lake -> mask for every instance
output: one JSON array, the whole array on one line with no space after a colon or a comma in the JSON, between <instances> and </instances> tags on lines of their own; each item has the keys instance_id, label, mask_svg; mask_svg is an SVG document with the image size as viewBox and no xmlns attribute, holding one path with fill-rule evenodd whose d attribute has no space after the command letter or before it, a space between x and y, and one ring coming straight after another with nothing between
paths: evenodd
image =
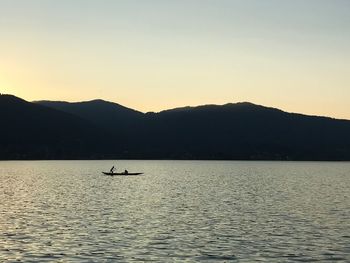
<instances>
[{"instance_id":1,"label":"lake","mask_svg":"<svg viewBox=\"0 0 350 263\"><path fill-rule=\"evenodd\" d=\"M252 162L230 161L12 161L0 163L0 262L141 262L147 261L162 262L310 262L350 262L350 162ZM108 171L113 164L119 171L144 172L144 176L113 177L101 175L101 171Z\"/></svg>"}]
</instances>

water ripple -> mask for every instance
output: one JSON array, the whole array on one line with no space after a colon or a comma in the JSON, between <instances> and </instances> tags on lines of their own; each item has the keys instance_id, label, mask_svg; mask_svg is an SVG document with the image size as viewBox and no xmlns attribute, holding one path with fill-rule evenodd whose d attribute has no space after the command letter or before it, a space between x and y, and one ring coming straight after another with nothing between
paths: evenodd
<instances>
[{"instance_id":1,"label":"water ripple","mask_svg":"<svg viewBox=\"0 0 350 263\"><path fill-rule=\"evenodd\" d=\"M49 162L0 162L0 262L185 262L350 262L350 189L350 163L235 162L135 161L118 161L119 166L144 171L146 176L128 178L100 176L100 171L111 165L110 161L55 161Z\"/></svg>"}]
</instances>

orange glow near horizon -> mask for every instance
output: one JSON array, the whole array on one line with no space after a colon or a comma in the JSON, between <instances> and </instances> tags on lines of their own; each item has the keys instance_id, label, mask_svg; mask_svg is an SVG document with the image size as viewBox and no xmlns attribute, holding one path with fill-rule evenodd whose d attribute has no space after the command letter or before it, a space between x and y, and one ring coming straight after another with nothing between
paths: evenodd
<instances>
[{"instance_id":1,"label":"orange glow near horizon","mask_svg":"<svg viewBox=\"0 0 350 263\"><path fill-rule=\"evenodd\" d=\"M47 93L46 96L42 94L21 93L17 93L15 89L4 89L2 84L0 93L14 95L28 101L47 100L72 102L87 101L97 99L101 99L113 102L143 112L158 112L164 110L187 106L193 106L193 107L206 104L211 104L222 105L228 103L247 102L280 109L284 111L309 115L325 116L340 119L346 119L350 120L350 115L346 106L340 104L336 101L327 104L332 106L325 108L322 104L317 107L314 104L311 108L307 102L301 103L296 102L292 104L285 104L271 100L264 100L252 99L241 97L232 98L231 100L219 99L214 100L209 98L206 102L198 98L191 98L183 100L181 102L172 100L168 101L166 100L157 102L157 104L148 102L139 98L139 100L132 100L125 97L121 99L117 97L100 96L86 95L73 97L63 96L57 96Z\"/></svg>"}]
</instances>

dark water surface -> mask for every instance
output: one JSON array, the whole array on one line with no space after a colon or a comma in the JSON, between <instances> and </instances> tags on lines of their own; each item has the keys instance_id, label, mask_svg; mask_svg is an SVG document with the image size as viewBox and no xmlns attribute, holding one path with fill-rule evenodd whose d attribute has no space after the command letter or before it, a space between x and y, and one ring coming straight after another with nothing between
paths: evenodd
<instances>
[{"instance_id":1,"label":"dark water surface","mask_svg":"<svg viewBox=\"0 0 350 263\"><path fill-rule=\"evenodd\" d=\"M162 262L317 262L350 262L350 163L286 162L234 162L190 161L47 161L41 162L0 162L0 262L141 262L149 261ZM145 172L145 176L115 177L101 176L100 171L108 169L115 164L119 169Z\"/></svg>"}]
</instances>

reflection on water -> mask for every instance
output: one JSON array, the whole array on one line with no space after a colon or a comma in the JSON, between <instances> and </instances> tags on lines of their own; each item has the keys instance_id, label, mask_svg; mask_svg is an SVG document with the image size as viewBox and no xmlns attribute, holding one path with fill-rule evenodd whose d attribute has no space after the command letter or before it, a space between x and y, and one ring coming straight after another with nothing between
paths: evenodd
<instances>
[{"instance_id":1,"label":"reflection on water","mask_svg":"<svg viewBox=\"0 0 350 263\"><path fill-rule=\"evenodd\" d=\"M237 262L286 262L331 261L350 262L350 163L244 162L141 161L59 161L48 162L0 162L0 261L13 261L115 262L149 261L166 262L178 261ZM145 176L121 177L100 176L100 171L108 169L114 164L123 169L145 172Z\"/></svg>"}]
</instances>

